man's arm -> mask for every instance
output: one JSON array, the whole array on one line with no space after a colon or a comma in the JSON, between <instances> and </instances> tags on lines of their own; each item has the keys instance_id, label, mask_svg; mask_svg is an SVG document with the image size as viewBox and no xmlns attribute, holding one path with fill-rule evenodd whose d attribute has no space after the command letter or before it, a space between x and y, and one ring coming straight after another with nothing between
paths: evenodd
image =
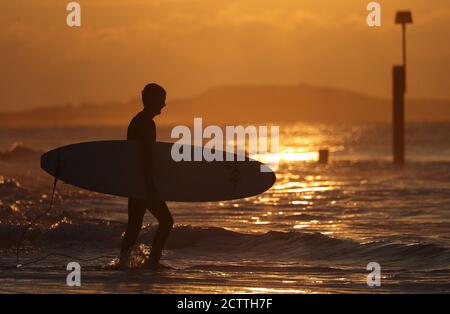
<instances>
[{"instance_id":1,"label":"man's arm","mask_svg":"<svg viewBox=\"0 0 450 314\"><path fill-rule=\"evenodd\" d=\"M159 194L156 188L154 180L153 161L153 151L154 147L153 147L155 143L153 139L149 137L146 137L141 140L142 152L143 165L145 181L146 186L147 200L151 202L154 202L160 199Z\"/></svg>"},{"instance_id":2,"label":"man's arm","mask_svg":"<svg viewBox=\"0 0 450 314\"><path fill-rule=\"evenodd\" d=\"M142 140L141 139L142 153L142 158L143 162L144 174L145 179L147 188L152 187L154 182L153 179L153 144L150 140L146 139Z\"/></svg>"}]
</instances>

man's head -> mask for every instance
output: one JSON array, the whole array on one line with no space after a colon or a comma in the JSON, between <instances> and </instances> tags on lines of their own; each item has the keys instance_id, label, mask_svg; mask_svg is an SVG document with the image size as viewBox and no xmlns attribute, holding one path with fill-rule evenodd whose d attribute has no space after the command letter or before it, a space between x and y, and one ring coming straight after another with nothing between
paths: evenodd
<instances>
[{"instance_id":1,"label":"man's head","mask_svg":"<svg viewBox=\"0 0 450 314\"><path fill-rule=\"evenodd\" d=\"M153 83L151 83L146 85L142 91L142 100L145 110L150 112L154 115L157 115L161 113L161 109L165 106L166 95L166 91L160 85Z\"/></svg>"}]
</instances>

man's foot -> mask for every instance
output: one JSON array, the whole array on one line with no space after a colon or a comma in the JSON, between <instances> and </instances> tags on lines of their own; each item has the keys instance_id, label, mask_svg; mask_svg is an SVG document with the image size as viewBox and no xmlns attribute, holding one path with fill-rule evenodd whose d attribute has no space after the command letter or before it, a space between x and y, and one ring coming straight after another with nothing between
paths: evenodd
<instances>
[{"instance_id":1,"label":"man's foot","mask_svg":"<svg viewBox=\"0 0 450 314\"><path fill-rule=\"evenodd\" d=\"M130 268L130 265L131 249L130 249L126 251L121 253L119 260L116 264L115 266L120 269Z\"/></svg>"}]
</instances>

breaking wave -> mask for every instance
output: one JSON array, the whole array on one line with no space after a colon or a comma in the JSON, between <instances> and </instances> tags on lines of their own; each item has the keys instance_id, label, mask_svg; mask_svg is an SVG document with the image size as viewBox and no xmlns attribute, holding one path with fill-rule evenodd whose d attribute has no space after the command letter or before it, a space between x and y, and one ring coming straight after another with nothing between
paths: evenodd
<instances>
[{"instance_id":1,"label":"breaking wave","mask_svg":"<svg viewBox=\"0 0 450 314\"><path fill-rule=\"evenodd\" d=\"M319 233L293 232L285 232L271 231L266 233L256 234L239 233L220 228L204 228L188 226L178 226L173 229L166 249L182 254L193 255L197 254L214 256L233 255L243 257L263 257L270 260L279 258L290 260L317 261L328 261L335 260L352 262L361 261L398 262L403 265L407 263L417 263L424 265L448 268L450 264L450 250L434 243L396 243L395 239L365 243L360 243L352 240L336 238ZM94 248L119 248L122 234L125 229L125 224L106 222L86 222L79 224L63 220L46 229L41 227L32 229L27 236L27 245L53 246L81 245L87 249ZM0 228L0 247L14 247L24 227L2 224ZM142 230L139 242L150 244L155 230L155 226L148 226Z\"/></svg>"}]
</instances>

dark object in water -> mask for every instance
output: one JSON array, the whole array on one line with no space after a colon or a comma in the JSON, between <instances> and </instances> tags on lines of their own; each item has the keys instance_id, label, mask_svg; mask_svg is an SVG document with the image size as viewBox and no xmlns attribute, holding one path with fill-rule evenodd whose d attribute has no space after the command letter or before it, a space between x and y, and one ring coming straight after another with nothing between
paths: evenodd
<instances>
[{"instance_id":1,"label":"dark object in water","mask_svg":"<svg viewBox=\"0 0 450 314\"><path fill-rule=\"evenodd\" d=\"M319 156L318 163L323 164L327 164L328 162L329 154L329 150L327 149L323 149L319 150Z\"/></svg>"}]
</instances>

